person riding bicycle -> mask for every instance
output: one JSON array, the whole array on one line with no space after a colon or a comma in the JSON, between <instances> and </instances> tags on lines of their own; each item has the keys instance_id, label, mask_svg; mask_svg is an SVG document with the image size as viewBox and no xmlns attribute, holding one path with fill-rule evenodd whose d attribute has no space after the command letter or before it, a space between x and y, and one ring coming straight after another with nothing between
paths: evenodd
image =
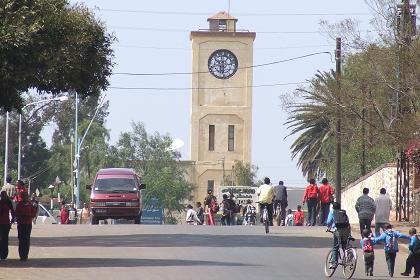
<instances>
[{"instance_id":1,"label":"person riding bicycle","mask_svg":"<svg viewBox=\"0 0 420 280\"><path fill-rule=\"evenodd\" d=\"M347 240L350 235L351 231L349 220L345 210L341 210L341 204L337 202L333 202L333 211L329 213L327 220L327 225L329 230L333 232L333 252L330 266L329 268L331 269L336 267L338 263L338 252L341 244L342 249L344 250L346 246Z\"/></svg>"},{"instance_id":2,"label":"person riding bicycle","mask_svg":"<svg viewBox=\"0 0 420 280\"><path fill-rule=\"evenodd\" d=\"M262 221L262 215L264 207L267 207L268 217L270 226L273 226L273 201L275 196L273 187L270 184L270 180L267 176L264 179L264 184L259 187L256 192L258 196L259 200L259 207L261 218L260 216L261 223Z\"/></svg>"}]
</instances>

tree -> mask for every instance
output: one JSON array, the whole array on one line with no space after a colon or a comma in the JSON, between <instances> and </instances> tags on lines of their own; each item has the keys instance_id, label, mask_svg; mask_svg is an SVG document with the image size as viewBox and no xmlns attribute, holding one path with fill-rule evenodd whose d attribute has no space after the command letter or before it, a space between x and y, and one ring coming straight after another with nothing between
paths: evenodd
<instances>
[{"instance_id":1,"label":"tree","mask_svg":"<svg viewBox=\"0 0 420 280\"><path fill-rule=\"evenodd\" d=\"M105 25L96 19L88 9L82 6L70 6L67 0L24 0L20 1L12 0L2 0L0 5L0 108L10 111L14 108L20 110L23 106L23 100L20 94L33 88L40 92L49 93L55 95L62 92L77 92L83 97L99 95L100 91L106 89L108 82L108 78L111 74L113 52L111 48L114 37L106 33Z\"/></svg>"},{"instance_id":2,"label":"tree","mask_svg":"<svg viewBox=\"0 0 420 280\"><path fill-rule=\"evenodd\" d=\"M178 161L180 158L180 153L169 149L173 139L168 135L161 135L157 132L151 135L148 134L143 124L132 122L132 132L122 133L116 146L110 147L110 156L117 159L114 167L123 167L134 168L141 176L143 181L147 186L143 197L145 205L150 205L153 199L157 199L157 206L164 208L168 211L170 218L172 218L172 211L182 211L184 207L183 201L190 198L191 186L185 179L185 172L184 168Z\"/></svg>"},{"instance_id":3,"label":"tree","mask_svg":"<svg viewBox=\"0 0 420 280\"><path fill-rule=\"evenodd\" d=\"M232 169L232 175L229 175L225 176L225 180L224 180L227 184L233 186L233 185L242 186L255 186L256 184L256 175L258 171L258 167L256 165L252 165L249 163L245 163L241 161L237 160L235 160Z\"/></svg>"}]
</instances>

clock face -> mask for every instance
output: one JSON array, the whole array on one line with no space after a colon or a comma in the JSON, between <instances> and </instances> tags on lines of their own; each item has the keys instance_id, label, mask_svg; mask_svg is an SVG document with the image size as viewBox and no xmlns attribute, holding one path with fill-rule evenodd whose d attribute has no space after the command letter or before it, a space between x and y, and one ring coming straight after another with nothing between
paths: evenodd
<instances>
[{"instance_id":1,"label":"clock face","mask_svg":"<svg viewBox=\"0 0 420 280\"><path fill-rule=\"evenodd\" d=\"M210 73L214 76L219 79L227 79L234 75L238 68L238 61L235 55L231 51L224 49L219 49L212 53L209 58L208 63L208 68Z\"/></svg>"}]
</instances>

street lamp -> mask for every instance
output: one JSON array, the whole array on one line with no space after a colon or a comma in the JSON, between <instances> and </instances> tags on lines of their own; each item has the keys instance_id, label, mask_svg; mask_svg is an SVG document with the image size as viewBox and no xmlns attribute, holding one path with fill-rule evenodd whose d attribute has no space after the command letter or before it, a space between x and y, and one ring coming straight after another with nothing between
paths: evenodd
<instances>
[{"instance_id":1,"label":"street lamp","mask_svg":"<svg viewBox=\"0 0 420 280\"><path fill-rule=\"evenodd\" d=\"M19 144L18 149L18 169L17 173L18 179L19 181L21 178L21 148L22 150L21 144L22 124L22 113L20 113L19 116L19 136L18 140ZM68 97L66 96L62 96L54 98L46 99L30 103L29 103L22 107L21 112L27 107L31 105L53 101L63 102L64 101L68 100Z\"/></svg>"}]
</instances>

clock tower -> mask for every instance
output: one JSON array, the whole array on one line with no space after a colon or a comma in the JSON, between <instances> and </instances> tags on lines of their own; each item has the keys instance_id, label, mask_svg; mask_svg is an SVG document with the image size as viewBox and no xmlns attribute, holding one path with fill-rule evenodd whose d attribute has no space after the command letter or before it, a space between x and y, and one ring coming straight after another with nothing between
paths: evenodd
<instances>
[{"instance_id":1,"label":"clock tower","mask_svg":"<svg viewBox=\"0 0 420 280\"><path fill-rule=\"evenodd\" d=\"M192 81L191 120L190 125L191 133L190 150L191 160L195 162L195 180L197 187L194 194L194 200L202 201L208 190L217 190L219 186L226 185L225 177L232 176L234 161L236 160L251 164L252 109L253 45L256 33L247 31L238 31L236 27L237 19L225 12L220 12L208 19L209 29L190 32L190 37L192 44Z\"/></svg>"}]
</instances>

